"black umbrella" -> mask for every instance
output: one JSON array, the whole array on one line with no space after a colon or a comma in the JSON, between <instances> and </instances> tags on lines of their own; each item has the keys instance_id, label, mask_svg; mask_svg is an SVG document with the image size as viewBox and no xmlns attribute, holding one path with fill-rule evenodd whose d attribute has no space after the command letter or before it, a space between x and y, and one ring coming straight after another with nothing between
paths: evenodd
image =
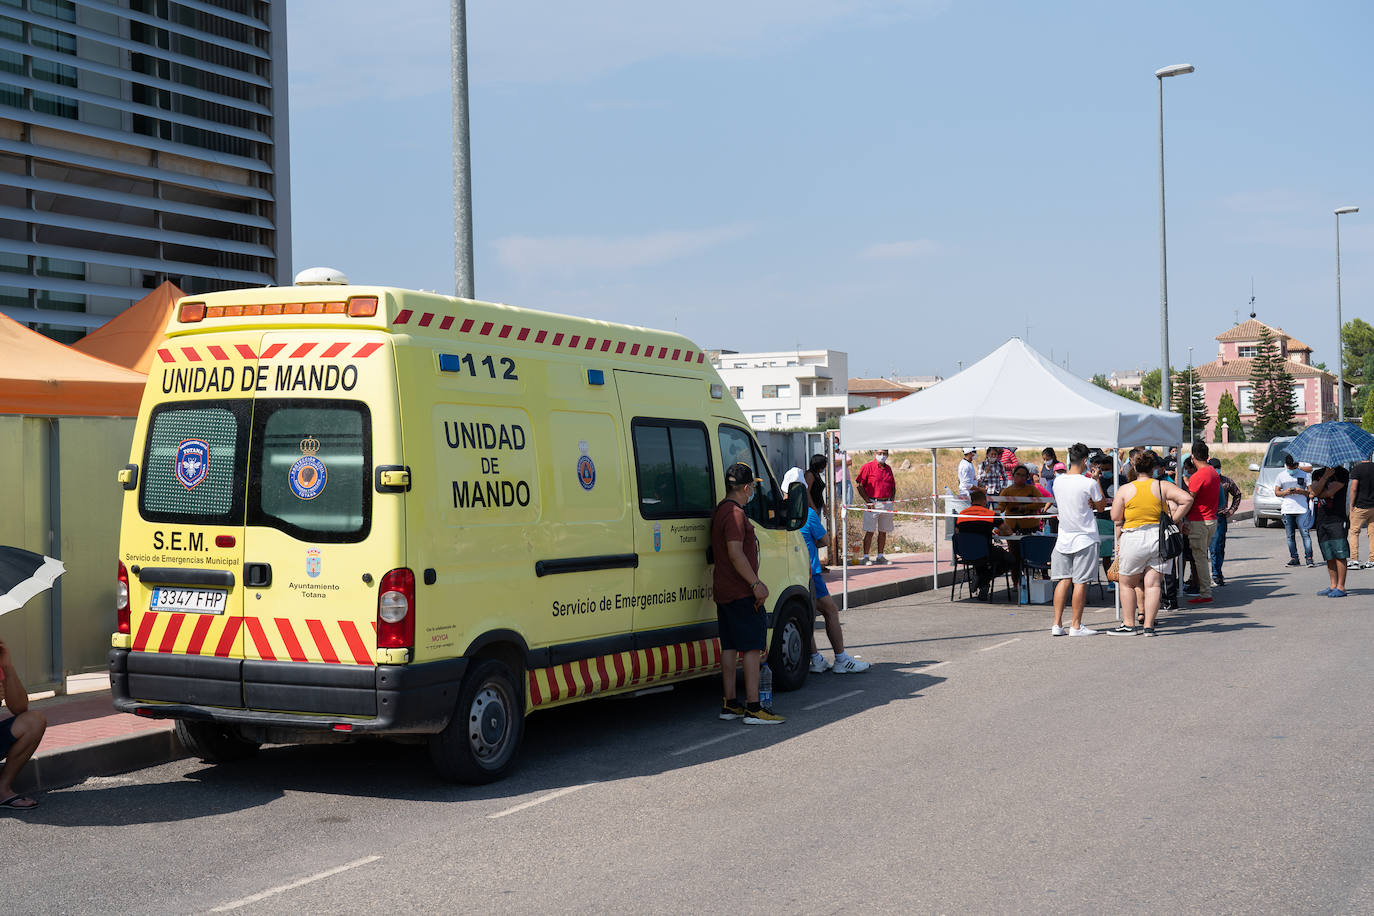
<instances>
[{"instance_id":1,"label":"black umbrella","mask_svg":"<svg viewBox=\"0 0 1374 916\"><path fill-rule=\"evenodd\" d=\"M0 615L20 608L31 598L52 587L57 577L66 571L61 561L33 552L10 546L0 546Z\"/></svg>"}]
</instances>

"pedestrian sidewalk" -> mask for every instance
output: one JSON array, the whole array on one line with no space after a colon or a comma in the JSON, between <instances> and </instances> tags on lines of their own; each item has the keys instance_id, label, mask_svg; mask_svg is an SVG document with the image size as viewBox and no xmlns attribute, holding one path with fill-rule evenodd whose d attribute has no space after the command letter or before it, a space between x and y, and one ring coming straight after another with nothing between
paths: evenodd
<instances>
[{"instance_id":1,"label":"pedestrian sidewalk","mask_svg":"<svg viewBox=\"0 0 1374 916\"><path fill-rule=\"evenodd\" d=\"M171 720L149 719L114 711L107 678L103 682L88 676L70 679L69 690L83 691L31 701L30 708L42 713L48 721L48 727L38 752L20 774L14 790L25 793L72 785L90 777L108 775L163 763L186 755L173 733Z\"/></svg>"}]
</instances>

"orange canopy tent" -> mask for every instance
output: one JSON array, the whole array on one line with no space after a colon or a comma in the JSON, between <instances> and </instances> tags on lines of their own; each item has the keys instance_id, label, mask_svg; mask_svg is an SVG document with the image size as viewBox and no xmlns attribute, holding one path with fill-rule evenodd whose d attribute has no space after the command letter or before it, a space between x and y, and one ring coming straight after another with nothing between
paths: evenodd
<instances>
[{"instance_id":1,"label":"orange canopy tent","mask_svg":"<svg viewBox=\"0 0 1374 916\"><path fill-rule=\"evenodd\" d=\"M149 373L155 352L165 340L165 333L175 303L186 294L168 280L162 284L132 306L73 344L74 348L89 355L145 374Z\"/></svg>"},{"instance_id":2,"label":"orange canopy tent","mask_svg":"<svg viewBox=\"0 0 1374 916\"><path fill-rule=\"evenodd\" d=\"M0 313L0 413L45 416L136 416L146 380L145 375L79 352L29 329Z\"/></svg>"}]
</instances>

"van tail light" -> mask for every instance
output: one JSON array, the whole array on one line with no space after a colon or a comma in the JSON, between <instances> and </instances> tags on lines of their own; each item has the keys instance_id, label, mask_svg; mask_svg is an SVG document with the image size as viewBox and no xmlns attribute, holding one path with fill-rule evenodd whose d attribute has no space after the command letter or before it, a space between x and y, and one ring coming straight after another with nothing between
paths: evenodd
<instances>
[{"instance_id":1,"label":"van tail light","mask_svg":"<svg viewBox=\"0 0 1374 916\"><path fill-rule=\"evenodd\" d=\"M131 630L129 595L129 582L127 569L121 561L117 561L118 565L117 572L116 598L117 632L121 634L129 634Z\"/></svg>"},{"instance_id":2,"label":"van tail light","mask_svg":"<svg viewBox=\"0 0 1374 916\"><path fill-rule=\"evenodd\" d=\"M377 648L413 648L415 623L415 577L409 568L398 568L386 573L381 579L378 602Z\"/></svg>"}]
</instances>

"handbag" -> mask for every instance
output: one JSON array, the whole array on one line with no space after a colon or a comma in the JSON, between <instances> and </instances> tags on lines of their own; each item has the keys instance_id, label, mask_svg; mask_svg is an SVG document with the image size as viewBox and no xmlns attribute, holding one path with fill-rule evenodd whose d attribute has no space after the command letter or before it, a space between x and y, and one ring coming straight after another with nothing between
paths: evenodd
<instances>
[{"instance_id":1,"label":"handbag","mask_svg":"<svg viewBox=\"0 0 1374 916\"><path fill-rule=\"evenodd\" d=\"M1181 531L1168 512L1166 503L1162 495L1162 485L1159 496L1162 507L1159 526L1159 552L1161 560L1172 560L1180 556L1184 550L1184 539Z\"/></svg>"},{"instance_id":2,"label":"handbag","mask_svg":"<svg viewBox=\"0 0 1374 916\"><path fill-rule=\"evenodd\" d=\"M1120 578L1120 563L1119 556L1114 556L1106 575L1109 582L1119 582Z\"/></svg>"}]
</instances>

